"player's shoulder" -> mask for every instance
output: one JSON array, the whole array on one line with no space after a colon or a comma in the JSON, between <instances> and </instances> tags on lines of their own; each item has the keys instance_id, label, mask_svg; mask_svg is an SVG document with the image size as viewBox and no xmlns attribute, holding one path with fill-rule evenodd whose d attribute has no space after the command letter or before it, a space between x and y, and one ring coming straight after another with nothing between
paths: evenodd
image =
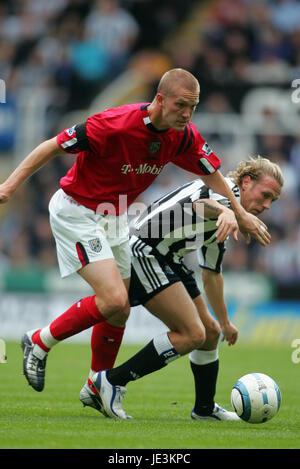
<instances>
[{"instance_id":1,"label":"player's shoulder","mask_svg":"<svg viewBox=\"0 0 300 469\"><path fill-rule=\"evenodd\" d=\"M182 140L181 141L180 149L179 153L186 152L191 149L197 148L202 148L206 143L205 139L204 138L199 131L195 124L190 121L186 126L183 132L177 132L178 136L178 138Z\"/></svg>"},{"instance_id":2,"label":"player's shoulder","mask_svg":"<svg viewBox=\"0 0 300 469\"><path fill-rule=\"evenodd\" d=\"M208 195L209 193L209 198L217 201L226 206L230 207L230 201L222 195L214 192L210 189L209 188ZM224 178L228 185L230 189L238 200L240 200L240 190L238 185L232 181L233 180L227 177L224 177Z\"/></svg>"},{"instance_id":3,"label":"player's shoulder","mask_svg":"<svg viewBox=\"0 0 300 469\"><path fill-rule=\"evenodd\" d=\"M87 124L93 126L100 128L104 128L111 131L116 130L119 132L122 129L126 129L132 125L136 125L137 122L143 113L145 113L144 108L146 104L144 103L135 103L131 104L126 104L116 107L109 108L98 113L91 115L87 120Z\"/></svg>"},{"instance_id":4,"label":"player's shoulder","mask_svg":"<svg viewBox=\"0 0 300 469\"><path fill-rule=\"evenodd\" d=\"M95 120L100 119L115 119L119 117L121 118L124 116L128 117L128 116L142 113L144 109L147 104L145 103L133 103L131 104L126 104L116 107L112 107L99 112L100 113L96 113L89 117L89 119Z\"/></svg>"},{"instance_id":5,"label":"player's shoulder","mask_svg":"<svg viewBox=\"0 0 300 469\"><path fill-rule=\"evenodd\" d=\"M238 185L232 179L228 177L226 177L224 178L227 183L229 187L232 191L234 194L236 198L240 198L240 189Z\"/></svg>"},{"instance_id":6,"label":"player's shoulder","mask_svg":"<svg viewBox=\"0 0 300 469\"><path fill-rule=\"evenodd\" d=\"M189 131L193 134L194 137L200 138L204 140L204 138L201 134L201 133L196 125L191 121L190 121L187 126Z\"/></svg>"}]
</instances>

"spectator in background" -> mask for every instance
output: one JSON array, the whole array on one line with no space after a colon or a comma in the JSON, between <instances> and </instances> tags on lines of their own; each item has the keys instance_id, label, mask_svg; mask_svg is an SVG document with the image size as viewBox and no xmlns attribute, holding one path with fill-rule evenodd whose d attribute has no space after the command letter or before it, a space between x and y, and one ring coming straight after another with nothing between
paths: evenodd
<instances>
[{"instance_id":1,"label":"spectator in background","mask_svg":"<svg viewBox=\"0 0 300 469\"><path fill-rule=\"evenodd\" d=\"M292 50L291 46L284 38L278 30L271 26L259 31L259 34L255 38L253 45L251 49L251 57L255 62L259 62L271 57L278 60L290 61L292 54Z\"/></svg>"},{"instance_id":2,"label":"spectator in background","mask_svg":"<svg viewBox=\"0 0 300 469\"><path fill-rule=\"evenodd\" d=\"M281 237L276 234L272 236L272 243L268 252L264 252L258 248L257 250L259 254L256 258L253 267L257 270L262 271L270 276L270 271L280 285L293 284L300 281L299 254L300 243L298 229L294 229L285 234L286 236Z\"/></svg>"},{"instance_id":3,"label":"spectator in background","mask_svg":"<svg viewBox=\"0 0 300 469\"><path fill-rule=\"evenodd\" d=\"M296 175L300 174L300 133L298 133L295 137L292 143L289 158L291 165L291 166L295 171ZM298 180L298 198L300 195L300 179L298 175L297 182Z\"/></svg>"},{"instance_id":4,"label":"spectator in background","mask_svg":"<svg viewBox=\"0 0 300 469\"><path fill-rule=\"evenodd\" d=\"M7 80L8 79L11 68L11 64L15 53L15 43L12 41L2 38L0 38L0 75L1 79Z\"/></svg>"},{"instance_id":5,"label":"spectator in background","mask_svg":"<svg viewBox=\"0 0 300 469\"><path fill-rule=\"evenodd\" d=\"M106 44L92 38L87 35L86 29L80 26L77 37L69 44L69 54L73 72L71 84L72 89L71 96L71 100L76 97L75 103L70 103L69 108L79 109L88 107L94 96L102 90L107 79L111 72L110 65L111 56L108 50ZM84 94L81 90L85 90Z\"/></svg>"},{"instance_id":6,"label":"spectator in background","mask_svg":"<svg viewBox=\"0 0 300 469\"><path fill-rule=\"evenodd\" d=\"M120 72L124 67L128 60L130 52L136 41L139 33L139 26L133 16L127 11L121 7L119 0L97 0L95 9L93 9L87 17L85 23L85 37L90 39L99 44L101 48L105 48L109 54L110 60L110 72L112 76Z\"/></svg>"},{"instance_id":7,"label":"spectator in background","mask_svg":"<svg viewBox=\"0 0 300 469\"><path fill-rule=\"evenodd\" d=\"M269 6L271 15L271 19L274 26L280 31L284 33L290 33L298 29L300 24L300 5L299 1L293 0L277 0L276 2L271 2Z\"/></svg>"},{"instance_id":8,"label":"spectator in background","mask_svg":"<svg viewBox=\"0 0 300 469\"><path fill-rule=\"evenodd\" d=\"M298 190L299 178L295 171L295 167L293 167L287 157L285 157L283 153L276 153L274 152L271 157L272 161L278 164L281 168L284 175L286 187L285 185L285 192L286 196L292 200L297 199L298 194Z\"/></svg>"},{"instance_id":9,"label":"spectator in background","mask_svg":"<svg viewBox=\"0 0 300 469\"><path fill-rule=\"evenodd\" d=\"M4 253L2 240L0 237L0 273L2 274L6 272L4 271L7 271L11 263L11 260L8 255Z\"/></svg>"}]
</instances>

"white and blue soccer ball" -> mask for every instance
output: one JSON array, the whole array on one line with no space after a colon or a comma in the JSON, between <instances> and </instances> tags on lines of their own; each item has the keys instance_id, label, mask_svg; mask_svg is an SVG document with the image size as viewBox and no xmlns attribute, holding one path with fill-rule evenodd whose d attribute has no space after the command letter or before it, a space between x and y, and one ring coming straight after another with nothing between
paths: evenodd
<instances>
[{"instance_id":1,"label":"white and blue soccer ball","mask_svg":"<svg viewBox=\"0 0 300 469\"><path fill-rule=\"evenodd\" d=\"M279 410L281 402L281 394L278 386L274 380L266 374L260 373L251 373L243 376L237 381L233 387L231 394L231 404L238 416L243 420L249 423L263 423L273 418Z\"/></svg>"}]
</instances>

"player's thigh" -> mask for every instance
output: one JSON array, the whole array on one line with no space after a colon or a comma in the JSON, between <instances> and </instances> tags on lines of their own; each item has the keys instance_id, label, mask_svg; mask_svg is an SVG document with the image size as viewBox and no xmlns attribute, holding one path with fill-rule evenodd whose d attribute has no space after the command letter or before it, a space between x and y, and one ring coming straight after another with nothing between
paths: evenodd
<instances>
[{"instance_id":1,"label":"player's thigh","mask_svg":"<svg viewBox=\"0 0 300 469\"><path fill-rule=\"evenodd\" d=\"M128 304L128 299L127 290L119 270L116 262L114 258L110 258L93 262L88 264L78 271L78 272L87 283L91 286L95 293L96 297L96 303L100 311L106 317L110 317L115 314L124 310Z\"/></svg>"},{"instance_id":2,"label":"player's thigh","mask_svg":"<svg viewBox=\"0 0 300 469\"><path fill-rule=\"evenodd\" d=\"M115 314L110 317L107 322L112 325L118 327L124 327L128 318L130 314L130 306L128 296L127 296L126 300L126 304L124 308ZM128 279L123 279L123 282L125 286L126 290L127 293L129 289L130 279L131 278L126 278Z\"/></svg>"},{"instance_id":3,"label":"player's thigh","mask_svg":"<svg viewBox=\"0 0 300 469\"><path fill-rule=\"evenodd\" d=\"M129 287L131 271L131 253L128 239L116 245L110 245L115 260L117 264L120 274L128 291Z\"/></svg>"},{"instance_id":4,"label":"player's thigh","mask_svg":"<svg viewBox=\"0 0 300 469\"><path fill-rule=\"evenodd\" d=\"M111 251L114 258L101 261L92 263L79 271L80 275L92 286L96 294L96 303L100 310L105 312L104 315L108 315L110 324L120 327L124 326L130 313L130 307L128 297L128 291L130 283L130 252L128 240L126 240L117 245L111 247Z\"/></svg>"},{"instance_id":5,"label":"player's thigh","mask_svg":"<svg viewBox=\"0 0 300 469\"><path fill-rule=\"evenodd\" d=\"M184 286L180 281L171 285L158 293L152 298L146 302L144 306L154 315L160 319L172 331L189 334L199 328L202 328L202 324L196 307L193 301L188 294Z\"/></svg>"},{"instance_id":6,"label":"player's thigh","mask_svg":"<svg viewBox=\"0 0 300 469\"><path fill-rule=\"evenodd\" d=\"M50 222L53 234L55 238L57 255L61 276L65 277L79 271L84 267L95 262L114 258L105 230L105 217L96 214L91 210L79 204L61 190L59 190L53 196L49 204Z\"/></svg>"}]
</instances>

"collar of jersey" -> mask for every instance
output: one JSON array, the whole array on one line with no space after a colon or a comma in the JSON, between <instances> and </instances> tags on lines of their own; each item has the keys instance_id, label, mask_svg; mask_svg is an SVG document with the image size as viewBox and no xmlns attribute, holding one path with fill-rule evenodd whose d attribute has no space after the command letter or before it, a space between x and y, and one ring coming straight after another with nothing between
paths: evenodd
<instances>
[{"instance_id":1,"label":"collar of jersey","mask_svg":"<svg viewBox=\"0 0 300 469\"><path fill-rule=\"evenodd\" d=\"M169 129L162 130L158 130L152 123L149 116L147 116L143 118L143 121L147 128L153 132L160 133L164 133L168 131ZM149 104L144 104L146 105L142 105L141 108L142 111L147 111L147 108Z\"/></svg>"}]
</instances>

